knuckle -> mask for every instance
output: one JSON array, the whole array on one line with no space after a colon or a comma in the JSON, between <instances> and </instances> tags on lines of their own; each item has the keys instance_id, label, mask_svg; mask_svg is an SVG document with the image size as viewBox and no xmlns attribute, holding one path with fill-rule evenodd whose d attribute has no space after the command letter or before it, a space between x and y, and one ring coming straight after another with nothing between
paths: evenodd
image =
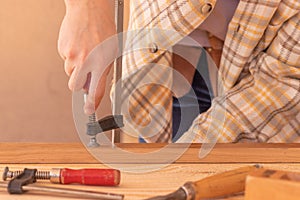
<instances>
[{"instance_id":1,"label":"knuckle","mask_svg":"<svg viewBox=\"0 0 300 200\"><path fill-rule=\"evenodd\" d=\"M70 49L66 51L65 55L67 59L71 59L75 58L75 55L77 55L73 52L75 51L73 51Z\"/></svg>"},{"instance_id":2,"label":"knuckle","mask_svg":"<svg viewBox=\"0 0 300 200\"><path fill-rule=\"evenodd\" d=\"M80 63L84 63L84 62L86 59L88 55L88 51L84 50L83 49L80 53L80 55L78 57Z\"/></svg>"}]
</instances>

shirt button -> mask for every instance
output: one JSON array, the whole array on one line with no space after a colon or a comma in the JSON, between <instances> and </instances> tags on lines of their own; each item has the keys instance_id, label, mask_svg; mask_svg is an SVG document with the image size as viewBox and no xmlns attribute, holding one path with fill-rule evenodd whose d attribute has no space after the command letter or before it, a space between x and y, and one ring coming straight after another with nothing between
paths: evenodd
<instances>
[{"instance_id":1,"label":"shirt button","mask_svg":"<svg viewBox=\"0 0 300 200\"><path fill-rule=\"evenodd\" d=\"M202 6L201 10L202 14L208 14L212 9L212 5L210 3L206 3L206 4Z\"/></svg>"},{"instance_id":2,"label":"shirt button","mask_svg":"<svg viewBox=\"0 0 300 200\"><path fill-rule=\"evenodd\" d=\"M152 53L156 53L158 51L158 47L156 43L152 43L151 45L150 43L150 47L149 51Z\"/></svg>"},{"instance_id":3,"label":"shirt button","mask_svg":"<svg viewBox=\"0 0 300 200\"><path fill-rule=\"evenodd\" d=\"M207 49L208 52L212 52L212 48L210 47L208 48Z\"/></svg>"}]
</instances>

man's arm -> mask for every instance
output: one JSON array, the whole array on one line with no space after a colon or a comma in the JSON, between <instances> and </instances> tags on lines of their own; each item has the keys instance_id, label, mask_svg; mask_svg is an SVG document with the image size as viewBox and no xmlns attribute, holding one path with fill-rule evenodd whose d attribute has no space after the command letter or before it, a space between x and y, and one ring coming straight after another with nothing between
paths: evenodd
<instances>
[{"instance_id":1,"label":"man's arm","mask_svg":"<svg viewBox=\"0 0 300 200\"><path fill-rule=\"evenodd\" d=\"M99 104L104 94L106 76L109 71L109 67L105 66L98 66L92 70L92 66L83 66L84 63L91 50L108 38L116 34L116 30L114 20L114 1L110 0L65 0L66 9L66 13L61 26L58 42L58 50L65 63L65 71L70 78L68 83L70 90L74 91L82 89L89 90L89 96L85 108L85 112L88 114L93 113ZM110 44L110 48L104 50L100 50L100 55L103 55L102 59L116 56L117 52L117 41L115 41ZM101 78L100 69L106 68Z\"/></svg>"}]
</instances>

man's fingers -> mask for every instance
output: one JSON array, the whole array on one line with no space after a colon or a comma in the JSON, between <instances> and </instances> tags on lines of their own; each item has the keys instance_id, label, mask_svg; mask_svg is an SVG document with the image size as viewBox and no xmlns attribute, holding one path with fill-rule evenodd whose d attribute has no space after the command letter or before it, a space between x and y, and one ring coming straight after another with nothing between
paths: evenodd
<instances>
[{"instance_id":1,"label":"man's fingers","mask_svg":"<svg viewBox=\"0 0 300 200\"><path fill-rule=\"evenodd\" d=\"M106 86L106 81L107 75L105 74L100 75L95 73L92 73L89 90L88 97L85 105L84 108L86 114L93 114L99 105L104 95Z\"/></svg>"},{"instance_id":2,"label":"man's fingers","mask_svg":"<svg viewBox=\"0 0 300 200\"><path fill-rule=\"evenodd\" d=\"M66 59L64 64L64 68L65 72L68 76L72 76L71 75L74 70L75 66L75 62L73 60L67 59Z\"/></svg>"},{"instance_id":3,"label":"man's fingers","mask_svg":"<svg viewBox=\"0 0 300 200\"><path fill-rule=\"evenodd\" d=\"M83 90L87 93L88 93L90 85L91 77L91 73L90 71L87 75L87 79L85 85L83 86Z\"/></svg>"},{"instance_id":4,"label":"man's fingers","mask_svg":"<svg viewBox=\"0 0 300 200\"><path fill-rule=\"evenodd\" d=\"M71 91L77 91L83 89L87 83L88 75L88 70L80 67L75 67L74 70L71 75L69 80L68 85Z\"/></svg>"},{"instance_id":5,"label":"man's fingers","mask_svg":"<svg viewBox=\"0 0 300 200\"><path fill-rule=\"evenodd\" d=\"M109 73L112 68L113 65L109 65L102 73L98 71L99 72L92 72L89 77L90 81L89 82L89 93L84 109L86 114L90 114L94 113L97 109L103 98L104 97L107 84L107 78Z\"/></svg>"},{"instance_id":6,"label":"man's fingers","mask_svg":"<svg viewBox=\"0 0 300 200\"><path fill-rule=\"evenodd\" d=\"M106 85L107 75L102 75L102 76L97 86L95 97L95 108L97 109L103 98L105 93Z\"/></svg>"},{"instance_id":7,"label":"man's fingers","mask_svg":"<svg viewBox=\"0 0 300 200\"><path fill-rule=\"evenodd\" d=\"M95 73L92 73L91 75L91 79L89 87L88 96L86 100L85 107L84 105L84 110L87 115L89 115L93 113L95 113L96 108L95 105L96 91L99 79L99 76L96 76Z\"/></svg>"}]
</instances>

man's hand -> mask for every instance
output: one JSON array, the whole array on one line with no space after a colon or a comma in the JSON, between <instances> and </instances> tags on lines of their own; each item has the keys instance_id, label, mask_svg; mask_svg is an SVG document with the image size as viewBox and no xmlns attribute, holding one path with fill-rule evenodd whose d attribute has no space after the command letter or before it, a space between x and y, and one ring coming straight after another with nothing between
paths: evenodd
<instances>
[{"instance_id":1,"label":"man's hand","mask_svg":"<svg viewBox=\"0 0 300 200\"><path fill-rule=\"evenodd\" d=\"M93 113L98 106L104 94L105 89L106 77L109 72L109 66L108 61L112 61L117 54L117 39L110 39L109 44L96 49L98 57L89 60L97 61L92 63L85 63L87 57L94 48L108 38L116 34L116 30L114 20L114 1L110 0L65 0L66 8L66 13L61 26L58 42L58 50L61 56L65 61L65 71L70 78L68 83L70 90L74 91L82 89L87 90L89 94L85 108L86 115Z\"/></svg>"}]
</instances>

